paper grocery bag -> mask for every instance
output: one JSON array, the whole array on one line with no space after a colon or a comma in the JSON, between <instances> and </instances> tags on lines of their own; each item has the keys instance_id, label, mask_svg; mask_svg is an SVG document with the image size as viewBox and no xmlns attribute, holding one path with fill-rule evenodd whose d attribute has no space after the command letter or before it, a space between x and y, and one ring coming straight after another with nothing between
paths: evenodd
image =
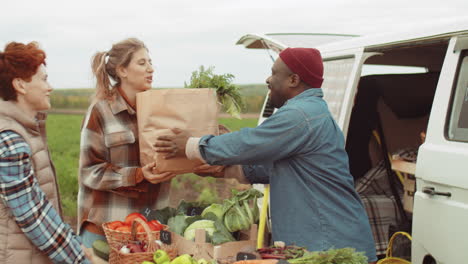
<instances>
[{"instance_id":1,"label":"paper grocery bag","mask_svg":"<svg viewBox=\"0 0 468 264\"><path fill-rule=\"evenodd\" d=\"M165 134L172 134L171 128L177 127L189 131L193 137L198 137L210 134L214 135L218 135L218 103L216 93L214 89L202 88L192 89L184 88L182 89L162 89L145 91L137 94L137 113L139 137L140 155L140 161L142 166L154 161L156 162L156 169L158 173L167 172L172 172L178 174L193 172L193 168L201 164L199 161L192 161L185 158L180 158L164 159L162 154L156 153L154 145L158 136Z\"/></svg>"}]
</instances>

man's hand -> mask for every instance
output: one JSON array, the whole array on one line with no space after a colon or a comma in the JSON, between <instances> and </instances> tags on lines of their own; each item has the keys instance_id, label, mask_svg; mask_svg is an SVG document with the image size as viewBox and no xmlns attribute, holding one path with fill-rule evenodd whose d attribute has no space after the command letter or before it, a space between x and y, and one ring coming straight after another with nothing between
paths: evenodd
<instances>
[{"instance_id":1,"label":"man's hand","mask_svg":"<svg viewBox=\"0 0 468 264\"><path fill-rule=\"evenodd\" d=\"M225 166L220 166L216 165L212 166L208 164L204 164L194 168L194 173L200 176L207 176L218 177L222 177L224 176L224 172Z\"/></svg>"},{"instance_id":2,"label":"man's hand","mask_svg":"<svg viewBox=\"0 0 468 264\"><path fill-rule=\"evenodd\" d=\"M155 150L159 153L167 153L163 158L168 159L175 157L186 157L185 151L186 145L188 140L191 135L188 131L177 128L173 128L172 131L175 135L163 135L158 137L156 142L154 146L156 147Z\"/></svg>"},{"instance_id":3,"label":"man's hand","mask_svg":"<svg viewBox=\"0 0 468 264\"><path fill-rule=\"evenodd\" d=\"M149 182L153 184L156 184L170 180L174 177L177 175L171 172L164 172L160 174L156 173L155 173L154 169L157 163L153 162L146 165L142 168L143 175L145 179Z\"/></svg>"}]
</instances>

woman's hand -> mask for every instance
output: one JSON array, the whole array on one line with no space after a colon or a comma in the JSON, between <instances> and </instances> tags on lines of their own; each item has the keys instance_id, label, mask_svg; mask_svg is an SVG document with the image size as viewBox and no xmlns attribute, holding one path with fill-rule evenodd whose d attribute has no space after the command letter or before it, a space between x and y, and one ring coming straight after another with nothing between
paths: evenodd
<instances>
[{"instance_id":1,"label":"woman's hand","mask_svg":"<svg viewBox=\"0 0 468 264\"><path fill-rule=\"evenodd\" d=\"M194 168L194 173L200 176L207 176L218 177L222 177L224 176L224 172L225 166L214 165L212 166L208 164L204 164Z\"/></svg>"},{"instance_id":2,"label":"woman's hand","mask_svg":"<svg viewBox=\"0 0 468 264\"><path fill-rule=\"evenodd\" d=\"M156 163L154 162L153 162L146 165L142 168L143 175L145 179L149 182L153 184L156 184L170 180L177 175L171 172L164 172L159 174L155 172Z\"/></svg>"}]
</instances>

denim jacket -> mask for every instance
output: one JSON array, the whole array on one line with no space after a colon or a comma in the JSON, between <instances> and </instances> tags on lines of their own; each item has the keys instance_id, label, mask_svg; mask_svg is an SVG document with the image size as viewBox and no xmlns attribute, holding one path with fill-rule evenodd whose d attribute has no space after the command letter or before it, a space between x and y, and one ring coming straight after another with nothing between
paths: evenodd
<instances>
[{"instance_id":1,"label":"denim jacket","mask_svg":"<svg viewBox=\"0 0 468 264\"><path fill-rule=\"evenodd\" d=\"M212 165L228 165L241 164L246 177L252 183L269 183L271 187L271 209L272 231L274 241L280 241L306 247L310 250L327 250L332 247L336 248L351 247L364 252L370 261L376 260L374 242L365 209L354 187L353 178L349 171L348 157L344 147L345 143L343 134L331 115L323 98L322 89L313 88L305 91L290 100L275 113L256 128L244 128L239 131L218 136L203 136L199 144L200 153L206 162Z\"/></svg>"}]
</instances>

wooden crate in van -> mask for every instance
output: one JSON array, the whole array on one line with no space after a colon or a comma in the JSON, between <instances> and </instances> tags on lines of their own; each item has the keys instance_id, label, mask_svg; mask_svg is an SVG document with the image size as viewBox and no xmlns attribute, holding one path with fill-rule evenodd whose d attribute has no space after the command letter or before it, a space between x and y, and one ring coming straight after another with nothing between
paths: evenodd
<instances>
[{"instance_id":1,"label":"wooden crate in van","mask_svg":"<svg viewBox=\"0 0 468 264\"><path fill-rule=\"evenodd\" d=\"M411 213L413 212L414 194L416 190L416 183L414 175L415 175L416 163L405 161L398 158L394 156L392 159L392 169L396 171L401 172L403 176L403 190L404 188L403 202L404 210Z\"/></svg>"}]
</instances>

